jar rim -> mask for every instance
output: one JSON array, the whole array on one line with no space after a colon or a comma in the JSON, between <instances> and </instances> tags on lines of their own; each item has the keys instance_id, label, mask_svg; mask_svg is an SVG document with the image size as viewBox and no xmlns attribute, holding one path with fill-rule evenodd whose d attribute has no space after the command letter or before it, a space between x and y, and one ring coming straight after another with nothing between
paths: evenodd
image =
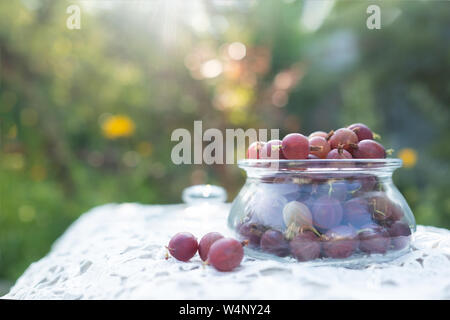
<instances>
[{"instance_id":1,"label":"jar rim","mask_svg":"<svg viewBox=\"0 0 450 320\"><path fill-rule=\"evenodd\" d=\"M282 170L314 171L351 171L360 171L364 170L369 171L373 170L382 171L392 171L401 167L403 163L401 159L397 158L386 158L382 159L299 159L295 160L287 159L243 159L238 161L238 166L243 169L248 169L275 170L284 171Z\"/></svg>"}]
</instances>

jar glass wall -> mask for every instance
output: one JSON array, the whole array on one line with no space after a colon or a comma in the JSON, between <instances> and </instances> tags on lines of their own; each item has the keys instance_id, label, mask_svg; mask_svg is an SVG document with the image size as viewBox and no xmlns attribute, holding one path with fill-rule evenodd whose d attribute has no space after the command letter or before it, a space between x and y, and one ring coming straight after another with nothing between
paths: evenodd
<instances>
[{"instance_id":1,"label":"jar glass wall","mask_svg":"<svg viewBox=\"0 0 450 320\"><path fill-rule=\"evenodd\" d=\"M281 258L294 261L320 263L353 263L362 264L375 261L387 261L399 256L409 249L412 235L416 228L415 219L407 203L392 181L392 172L401 166L401 159L381 159L359 160L354 159L332 160L323 160L244 160L239 162L239 166L247 172L247 181L234 201L227 222L241 240L248 240L248 254L260 257Z\"/></svg>"}]
</instances>

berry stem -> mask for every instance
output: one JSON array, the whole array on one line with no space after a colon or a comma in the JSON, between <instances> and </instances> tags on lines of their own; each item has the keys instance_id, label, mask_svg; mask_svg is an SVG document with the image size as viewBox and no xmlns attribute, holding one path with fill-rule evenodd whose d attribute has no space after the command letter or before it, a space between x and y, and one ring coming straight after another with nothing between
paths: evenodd
<instances>
[{"instance_id":1,"label":"berry stem","mask_svg":"<svg viewBox=\"0 0 450 320\"><path fill-rule=\"evenodd\" d=\"M381 211L376 209L375 212L382 215L382 216L386 216L386 214L385 213Z\"/></svg>"},{"instance_id":2,"label":"berry stem","mask_svg":"<svg viewBox=\"0 0 450 320\"><path fill-rule=\"evenodd\" d=\"M249 240L245 240L241 242L241 245L244 247L248 245L249 244Z\"/></svg>"},{"instance_id":3,"label":"berry stem","mask_svg":"<svg viewBox=\"0 0 450 320\"><path fill-rule=\"evenodd\" d=\"M323 146L310 146L310 151L321 151L323 148Z\"/></svg>"},{"instance_id":4,"label":"berry stem","mask_svg":"<svg viewBox=\"0 0 450 320\"><path fill-rule=\"evenodd\" d=\"M393 154L395 150L391 148L389 149L387 149L386 152L387 155L392 155Z\"/></svg>"},{"instance_id":5,"label":"berry stem","mask_svg":"<svg viewBox=\"0 0 450 320\"><path fill-rule=\"evenodd\" d=\"M316 234L319 238L320 237L322 236L318 230L312 226L304 226L300 228L300 232L303 233L304 230L309 230Z\"/></svg>"},{"instance_id":6,"label":"berry stem","mask_svg":"<svg viewBox=\"0 0 450 320\"><path fill-rule=\"evenodd\" d=\"M352 194L353 194L359 191L362 187L360 184L357 189L350 191L348 192Z\"/></svg>"},{"instance_id":7,"label":"berry stem","mask_svg":"<svg viewBox=\"0 0 450 320\"><path fill-rule=\"evenodd\" d=\"M288 227L286 231L285 230L285 235L286 239L291 240L299 233L300 228L298 226L297 227L293 221Z\"/></svg>"},{"instance_id":8,"label":"berry stem","mask_svg":"<svg viewBox=\"0 0 450 320\"><path fill-rule=\"evenodd\" d=\"M327 134L326 139L327 141L333 136L334 132L334 130L332 130Z\"/></svg>"}]
</instances>

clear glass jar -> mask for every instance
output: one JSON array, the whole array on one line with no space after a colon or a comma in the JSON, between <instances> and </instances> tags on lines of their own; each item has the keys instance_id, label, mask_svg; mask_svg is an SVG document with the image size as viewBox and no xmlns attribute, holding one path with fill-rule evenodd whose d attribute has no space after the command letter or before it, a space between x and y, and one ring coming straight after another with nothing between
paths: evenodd
<instances>
[{"instance_id":1,"label":"clear glass jar","mask_svg":"<svg viewBox=\"0 0 450 320\"><path fill-rule=\"evenodd\" d=\"M409 250L411 238L416 226L414 217L407 203L392 181L392 172L403 165L400 159L351 159L333 160L313 159L309 160L241 160L238 166L247 172L247 181L234 201L228 219L228 224L241 240L248 240L247 253L254 256L323 264L339 264L343 263L358 264L389 261Z\"/></svg>"}]
</instances>

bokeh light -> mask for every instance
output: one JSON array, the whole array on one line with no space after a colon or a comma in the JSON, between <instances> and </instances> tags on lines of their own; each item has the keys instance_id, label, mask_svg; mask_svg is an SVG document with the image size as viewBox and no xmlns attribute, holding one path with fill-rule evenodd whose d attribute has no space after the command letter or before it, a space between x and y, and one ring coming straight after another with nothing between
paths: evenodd
<instances>
[{"instance_id":1,"label":"bokeh light","mask_svg":"<svg viewBox=\"0 0 450 320\"><path fill-rule=\"evenodd\" d=\"M237 42L232 42L228 47L228 54L231 59L235 60L239 60L243 59L246 55L246 47L243 43Z\"/></svg>"},{"instance_id":2,"label":"bokeh light","mask_svg":"<svg viewBox=\"0 0 450 320\"><path fill-rule=\"evenodd\" d=\"M219 59L212 59L203 63L201 67L201 74L206 78L214 78L218 76L222 73L223 69L223 66Z\"/></svg>"}]
</instances>

